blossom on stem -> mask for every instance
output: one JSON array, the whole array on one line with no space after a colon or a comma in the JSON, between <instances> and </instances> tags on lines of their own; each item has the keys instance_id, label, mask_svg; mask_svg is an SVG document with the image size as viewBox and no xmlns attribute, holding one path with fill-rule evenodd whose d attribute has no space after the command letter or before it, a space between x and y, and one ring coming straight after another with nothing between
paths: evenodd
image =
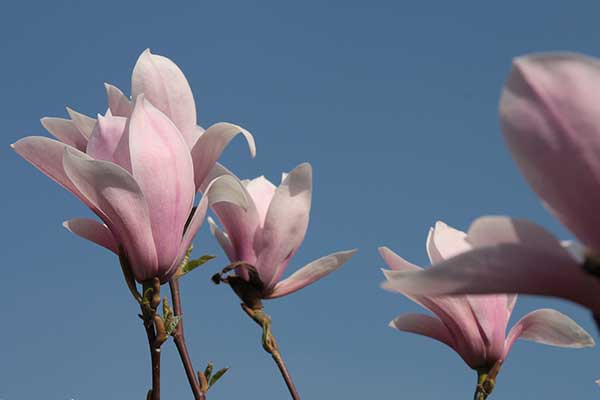
<instances>
[{"instance_id":1,"label":"blossom on stem","mask_svg":"<svg viewBox=\"0 0 600 400\"><path fill-rule=\"evenodd\" d=\"M573 256L568 253L554 236L531 222L503 217L483 217L472 223L468 236L474 249L439 264L423 272L397 275L387 286L417 294L514 293L555 296L570 300L589 308L596 316L600 316L600 214L597 208L600 203L600 104L600 60L572 53L531 54L516 59L500 100L500 115L502 130L512 155L527 181L553 215L567 227L583 245L583 249Z\"/></svg>"},{"instance_id":2,"label":"blossom on stem","mask_svg":"<svg viewBox=\"0 0 600 400\"><path fill-rule=\"evenodd\" d=\"M427 336L442 342L456 351L472 369L490 371L494 365L502 365L515 340L520 338L554 346L578 348L594 346L594 342L588 333L571 319L558 311L550 309L539 309L528 314L516 323L506 335L507 326L517 299L516 295L499 294L483 295L446 296L416 295L389 284L388 288L398 291L435 314L437 318L422 314L403 314L391 321L390 326L399 330ZM439 222L430 231L427 240L427 252L432 263L438 263L462 253L469 252L472 248L468 235ZM423 269L408 262L386 247L380 247L379 252L391 270L383 270L388 282L394 282L394 274L398 271L419 271ZM479 267L472 264L471 268Z\"/></svg>"},{"instance_id":3,"label":"blossom on stem","mask_svg":"<svg viewBox=\"0 0 600 400\"><path fill-rule=\"evenodd\" d=\"M12 145L15 151L45 174L71 192L92 210L103 222L79 218L64 222L64 226L74 233L127 258L136 281L142 282L158 277L163 284L174 274L202 223L209 205L225 201L245 207L244 198L236 179L223 177L207 186L198 206L194 208L194 199L200 182L204 181L226 145L237 133L242 133L248 141L252 155L255 151L252 135L236 125L221 123L212 126L205 131L196 125L195 104L185 76L172 61L164 57L153 55L146 49L137 61L132 78L133 103L115 86L106 85L110 109L95 120L68 109L71 119L43 118L42 125L59 140L38 136L25 137Z\"/></svg>"},{"instance_id":4,"label":"blossom on stem","mask_svg":"<svg viewBox=\"0 0 600 400\"><path fill-rule=\"evenodd\" d=\"M263 176L250 180L241 181L248 203L246 211L232 203L215 204L212 208L223 226L223 232L209 216L212 232L232 263L243 262L253 267L257 273L260 281L260 298L275 298L287 295L303 288L337 269L353 256L355 250L336 252L311 262L298 270L286 279L280 280L288 264L302 243L308 226L312 192L312 169L309 163L302 163L288 174L283 174L281 184L277 187ZM210 177L223 175L237 178L218 163ZM235 272L247 281L250 272L241 266Z\"/></svg>"}]
</instances>

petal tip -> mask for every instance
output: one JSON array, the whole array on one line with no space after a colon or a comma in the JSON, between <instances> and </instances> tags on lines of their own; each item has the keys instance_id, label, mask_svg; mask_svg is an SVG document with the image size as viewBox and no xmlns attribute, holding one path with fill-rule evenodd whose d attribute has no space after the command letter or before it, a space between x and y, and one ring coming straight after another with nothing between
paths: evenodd
<instances>
[{"instance_id":1,"label":"petal tip","mask_svg":"<svg viewBox=\"0 0 600 400\"><path fill-rule=\"evenodd\" d=\"M389 272L393 271L382 267L381 266L380 270L386 279L387 280L389 280Z\"/></svg>"}]
</instances>

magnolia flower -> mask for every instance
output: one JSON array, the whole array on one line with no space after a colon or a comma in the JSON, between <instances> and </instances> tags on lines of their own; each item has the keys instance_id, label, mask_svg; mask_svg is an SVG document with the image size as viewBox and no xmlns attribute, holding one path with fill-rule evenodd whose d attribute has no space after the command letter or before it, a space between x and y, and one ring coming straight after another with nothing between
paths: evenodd
<instances>
[{"instance_id":1,"label":"magnolia flower","mask_svg":"<svg viewBox=\"0 0 600 400\"><path fill-rule=\"evenodd\" d=\"M390 286L413 293L431 294L497 293L508 292L562 297L590 308L595 315L600 316L600 214L597 209L600 202L600 105L600 60L576 54L551 54L527 55L516 59L501 98L500 111L502 129L510 150L525 178L547 207L584 245L583 250L570 255L553 235L533 223L504 217L486 217L476 220L469 230L469 239L475 249L444 262L426 272L403 277L398 276Z\"/></svg>"},{"instance_id":2,"label":"magnolia flower","mask_svg":"<svg viewBox=\"0 0 600 400\"><path fill-rule=\"evenodd\" d=\"M68 109L71 119L43 118L42 123L58 140L35 136L23 138L12 145L16 152L48 176L71 192L92 210L104 223L89 219L74 219L63 223L68 230L127 258L137 281L142 282L157 277L164 283L174 274L202 223L209 203L231 201L244 206L236 180L226 177L212 183L197 207L193 210L195 193L210 171L226 145L238 133L242 133L248 141L253 155L255 150L251 134L236 125L224 123L213 125L205 131L196 126L195 104L188 83L179 68L169 59L151 54L147 49L139 58L134 69L132 80L133 104L114 86L106 85L110 109L96 120Z\"/></svg>"},{"instance_id":3,"label":"magnolia flower","mask_svg":"<svg viewBox=\"0 0 600 400\"><path fill-rule=\"evenodd\" d=\"M542 309L531 312L518 321L506 335L506 329L517 298L513 295L504 294L471 296L435 297L424 295L414 295L402 289L395 289L409 298L435 314L438 318L420 314L403 314L393 320L389 325L399 330L424 335L440 341L455 350L472 369L488 371L496 364L500 365L506 358L515 340L520 338L555 346L577 348L594 346L594 341L587 332L568 317L552 309ZM438 263L454 256L472 250L468 235L439 222L429 232L427 240L427 252L432 263ZM406 261L386 247L380 247L379 252L392 271L383 271L389 281L393 282L396 271L421 271L421 268ZM470 268L478 268L473 263Z\"/></svg>"},{"instance_id":4,"label":"magnolia flower","mask_svg":"<svg viewBox=\"0 0 600 400\"><path fill-rule=\"evenodd\" d=\"M281 183L278 188L263 176L250 180L241 181L248 203L246 211L231 203L215 204L212 208L224 227L223 232L209 216L212 232L232 263L242 261L255 268L259 279L258 288L261 298L276 298L295 292L334 271L351 258L355 250L337 252L313 261L300 269L286 279L280 280L289 262L298 249L304 238L308 225L312 191L312 168L307 162L298 166L288 174L283 174ZM234 177L229 171L217 164L212 176L224 175ZM248 271L244 268L237 268L237 274L248 280Z\"/></svg>"}]
</instances>

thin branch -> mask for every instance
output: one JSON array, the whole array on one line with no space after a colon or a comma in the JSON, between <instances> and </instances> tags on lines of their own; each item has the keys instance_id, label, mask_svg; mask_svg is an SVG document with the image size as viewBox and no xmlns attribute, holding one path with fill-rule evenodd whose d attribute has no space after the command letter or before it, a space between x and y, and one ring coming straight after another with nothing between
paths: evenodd
<instances>
[{"instance_id":1,"label":"thin branch","mask_svg":"<svg viewBox=\"0 0 600 400\"><path fill-rule=\"evenodd\" d=\"M288 370L282 357L280 352L276 346L276 349L271 353L272 357L276 363L285 382L291 395L294 400L299 400L300 398L296 388L292 380L292 378Z\"/></svg>"},{"instance_id":2,"label":"thin branch","mask_svg":"<svg viewBox=\"0 0 600 400\"><path fill-rule=\"evenodd\" d=\"M144 325L147 335L151 357L152 379L152 387L151 392L149 398L152 400L160 400L160 363L161 359L160 348L156 346L156 336L152 319L144 318Z\"/></svg>"},{"instance_id":3,"label":"thin branch","mask_svg":"<svg viewBox=\"0 0 600 400\"><path fill-rule=\"evenodd\" d=\"M185 340L183 322L183 314L181 304L181 298L178 278L172 278L169 282L173 306L173 311L174 315L180 318L173 334L172 335L178 351L192 391L194 396L195 400L205 400L205 393L201 390L201 386L194 368L191 361Z\"/></svg>"},{"instance_id":4,"label":"thin branch","mask_svg":"<svg viewBox=\"0 0 600 400\"><path fill-rule=\"evenodd\" d=\"M253 309L242 303L242 308L257 324L261 326L263 331L262 338L263 347L266 352L270 354L277 365L293 400L300 400L300 397L289 372L282 357L274 336L273 336L271 328L271 318L261 309Z\"/></svg>"}]
</instances>

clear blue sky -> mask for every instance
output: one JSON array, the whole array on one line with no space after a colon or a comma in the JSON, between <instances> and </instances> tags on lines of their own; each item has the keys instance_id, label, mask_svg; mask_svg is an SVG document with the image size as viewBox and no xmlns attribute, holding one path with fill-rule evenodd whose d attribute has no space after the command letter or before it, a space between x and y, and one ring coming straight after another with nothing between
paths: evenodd
<instances>
[{"instance_id":1,"label":"clear blue sky","mask_svg":"<svg viewBox=\"0 0 600 400\"><path fill-rule=\"evenodd\" d=\"M176 61L185 72L196 95L200 122L205 125L224 120L238 123L255 133L258 157L250 161L243 140L236 140L221 160L244 178L264 174L273 180L302 161L314 166L314 192L311 224L305 241L289 270L332 251L359 247L357 256L337 273L295 294L266 304L275 333L304 399L469 399L473 392L475 375L454 352L429 339L394 331L386 326L395 315L420 309L402 296L380 290L382 263L375 248L385 244L416 263L426 262L424 243L428 227L438 219L463 229L478 215L495 213L531 218L567 239L570 235L551 219L521 178L502 141L497 122L497 101L513 56L533 51L564 49L600 56L600 4L596 1L409 2L391 1L111 1L25 1L5 3L0 18L0 102L3 143L0 147L0 178L4 187L0 208L2 254L0 354L0 398L6 400L66 400L143 399L149 384L147 345L136 307L122 281L116 257L61 228L64 219L92 215L78 201L12 152L8 145L25 135L45 135L38 119L44 116L65 116L64 105L92 115L106 108L102 82L111 82L129 92L130 74L138 54L147 47ZM233 368L210 394L210 399L283 399L288 395L270 359L260 348L258 328L241 312L238 301L227 287L215 287L208 279L226 260L205 226L195 241L198 254L211 253L220 257L182 282L187 336L197 369L210 360ZM563 350L519 341L502 370L493 399L586 399L600 395L594 380L600 377L600 350ZM164 346L163 399L192 398L173 345ZM599 339L588 312L573 305L553 300L521 298L511 323L533 308L551 306L569 314Z\"/></svg>"}]
</instances>

